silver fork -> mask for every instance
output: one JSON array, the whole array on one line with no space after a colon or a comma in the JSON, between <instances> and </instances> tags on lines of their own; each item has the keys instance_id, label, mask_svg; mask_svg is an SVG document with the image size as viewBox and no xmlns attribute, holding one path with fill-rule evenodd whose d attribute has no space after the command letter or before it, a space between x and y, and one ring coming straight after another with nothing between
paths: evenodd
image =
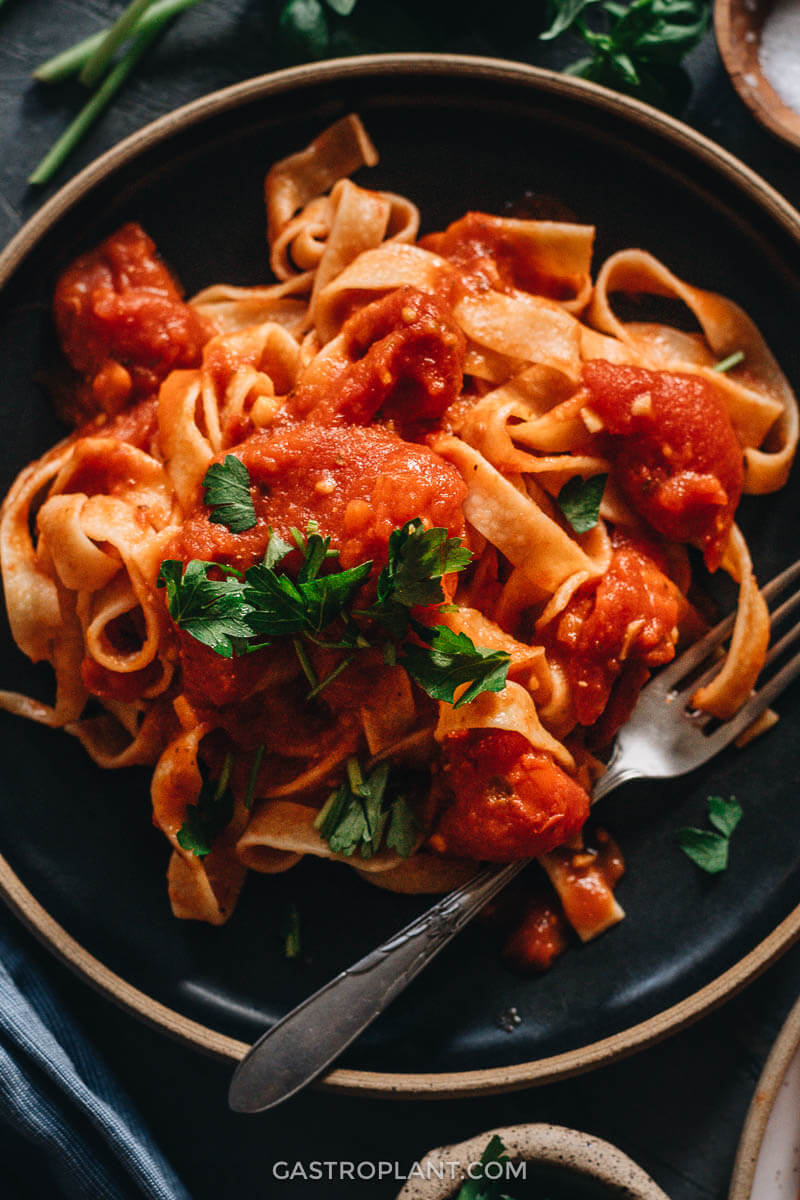
<instances>
[{"instance_id":1,"label":"silver fork","mask_svg":"<svg viewBox=\"0 0 800 1200\"><path fill-rule=\"evenodd\" d=\"M230 1085L229 1105L238 1112L260 1112L289 1098L324 1071L436 955L530 860L521 860L484 869L363 958L339 974L270 1028L255 1044L238 1065ZM642 691L633 715L618 734L610 762L591 793L593 804L622 783L637 778L663 778L683 775L712 758L754 722L800 672L800 651L776 669L800 635L800 620L771 645L759 680L761 684L738 713L723 723L691 710L690 697L720 671L724 658L711 658L732 631L735 617L731 614L657 675ZM762 594L771 606L800 578L800 560L763 587ZM800 588L772 609L770 627L774 633L800 604Z\"/></svg>"}]
</instances>

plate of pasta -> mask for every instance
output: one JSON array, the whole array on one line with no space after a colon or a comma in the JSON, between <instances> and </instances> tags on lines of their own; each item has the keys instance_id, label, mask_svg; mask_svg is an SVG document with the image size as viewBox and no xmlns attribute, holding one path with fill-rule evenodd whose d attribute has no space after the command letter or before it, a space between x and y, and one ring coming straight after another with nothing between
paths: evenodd
<instances>
[{"instance_id":1,"label":"plate of pasta","mask_svg":"<svg viewBox=\"0 0 800 1200\"><path fill-rule=\"evenodd\" d=\"M798 349L792 314L800 297L800 219L765 183L679 124L594 86L490 60L389 56L294 69L201 100L112 151L54 198L5 251L0 352L7 378L0 553L7 617L0 702L6 794L0 818L0 888L40 935L119 1001L189 1041L234 1058L272 1021L486 861L537 858L517 883L362 1039L327 1084L362 1091L452 1092L509 1087L583 1068L674 1029L738 987L800 932L800 818L791 802L798 699L789 695L740 748L677 784L629 786L589 816L589 793L644 682L729 607L738 613L725 666L695 692L697 712L725 720L747 699L766 654L769 628L758 585L795 556ZM706 801L729 866L709 874L685 830L706 822Z\"/></svg>"}]
</instances>

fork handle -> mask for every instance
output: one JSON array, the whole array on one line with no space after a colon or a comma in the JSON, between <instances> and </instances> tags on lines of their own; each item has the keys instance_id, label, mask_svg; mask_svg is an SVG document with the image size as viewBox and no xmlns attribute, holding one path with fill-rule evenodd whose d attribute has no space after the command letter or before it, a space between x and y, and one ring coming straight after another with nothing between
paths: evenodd
<instances>
[{"instance_id":1,"label":"fork handle","mask_svg":"<svg viewBox=\"0 0 800 1200\"><path fill-rule=\"evenodd\" d=\"M472 880L448 895L370 953L331 980L268 1030L247 1053L235 1071L229 1090L229 1107L238 1112L260 1112L290 1097L321 1073L375 1018L482 907L531 861L525 859L481 870Z\"/></svg>"}]
</instances>

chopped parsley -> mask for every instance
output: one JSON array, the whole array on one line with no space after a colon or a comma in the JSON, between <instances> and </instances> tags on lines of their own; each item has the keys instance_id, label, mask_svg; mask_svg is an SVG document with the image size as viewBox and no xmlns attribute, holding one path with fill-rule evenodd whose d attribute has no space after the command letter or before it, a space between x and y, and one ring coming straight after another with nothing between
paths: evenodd
<instances>
[{"instance_id":1,"label":"chopped parsley","mask_svg":"<svg viewBox=\"0 0 800 1200\"><path fill-rule=\"evenodd\" d=\"M599 518L600 508L607 479L607 474L597 474L585 480L580 476L573 476L561 489L557 498L557 503L575 533L584 533L596 526Z\"/></svg>"},{"instance_id":2,"label":"chopped parsley","mask_svg":"<svg viewBox=\"0 0 800 1200\"><path fill-rule=\"evenodd\" d=\"M223 524L233 533L244 532L256 526L257 520L250 491L250 477L246 466L235 455L227 454L223 463L215 463L208 470L202 481L205 502L212 510L209 519L212 523Z\"/></svg>"},{"instance_id":3,"label":"chopped parsley","mask_svg":"<svg viewBox=\"0 0 800 1200\"><path fill-rule=\"evenodd\" d=\"M384 844L402 857L408 857L416 844L419 825L410 805L404 796L386 797L389 763L380 762L366 779L358 759L354 756L347 760L347 777L330 796L314 821L314 825L334 853L350 856L358 852L361 858L368 859L377 854Z\"/></svg>"},{"instance_id":4,"label":"chopped parsley","mask_svg":"<svg viewBox=\"0 0 800 1200\"><path fill-rule=\"evenodd\" d=\"M230 752L226 756L219 778L215 781L205 776L196 802L187 806L183 823L177 834L177 841L181 847L199 857L205 856L211 852L215 840L232 819L234 808L234 797L228 786L233 763L233 756Z\"/></svg>"},{"instance_id":5,"label":"chopped parsley","mask_svg":"<svg viewBox=\"0 0 800 1200\"><path fill-rule=\"evenodd\" d=\"M299 912L296 905L291 902L286 907L283 918L281 936L282 936L284 957L290 960L298 958L301 953L301 933Z\"/></svg>"},{"instance_id":6,"label":"chopped parsley","mask_svg":"<svg viewBox=\"0 0 800 1200\"><path fill-rule=\"evenodd\" d=\"M157 585L166 589L168 609L175 625L227 659L267 646L273 638L290 637L310 687L308 699L316 697L349 666L359 649L379 647L388 666L399 662L430 697L462 705L484 692L503 690L511 657L505 652L477 647L468 636L441 624L425 625L412 616L415 607L434 608L443 614L455 608L445 603L442 576L463 570L471 560L471 552L442 527L427 528L419 517L390 533L386 564L377 577L375 602L367 609L353 609L356 596L374 568L371 559L349 569L335 569L339 552L312 520L304 533L292 527L290 543L271 529L263 559L243 573L225 564L192 560L185 566L178 560L163 561ZM212 478L212 467L204 481L207 499L220 510L208 519L233 521L237 489L249 498L249 475L241 461L229 454ZM309 642L322 648L349 651L322 680L317 677L308 649ZM300 554L300 566L293 575L284 570L285 559ZM455 690L466 683L466 688L455 702ZM398 832L394 835L402 845L409 839ZM223 578L208 578L212 570ZM365 630L358 620L370 623Z\"/></svg>"},{"instance_id":7,"label":"chopped parsley","mask_svg":"<svg viewBox=\"0 0 800 1200\"><path fill-rule=\"evenodd\" d=\"M740 350L732 353L723 359L714 364L712 369L716 372L721 373L725 373L743 362L745 358L744 352Z\"/></svg>"},{"instance_id":8,"label":"chopped parsley","mask_svg":"<svg viewBox=\"0 0 800 1200\"><path fill-rule=\"evenodd\" d=\"M707 800L708 820L715 830L706 830L693 827L684 827L679 830L677 836L680 847L693 862L708 874L717 874L727 869L729 858L729 845L731 836L742 818L742 808L733 796L728 799L718 796L709 796Z\"/></svg>"},{"instance_id":9,"label":"chopped parsley","mask_svg":"<svg viewBox=\"0 0 800 1200\"><path fill-rule=\"evenodd\" d=\"M373 564L369 560L351 569L319 575L320 568L327 559L338 552L330 552L330 538L323 539L314 531L306 539L295 530L298 546L304 558L296 579L275 569L290 550L287 543L281 541L281 551L273 551L274 532L270 538L264 561L246 571L243 599L250 609L247 619L252 632L276 636L304 633L317 635L347 610L357 591L369 576Z\"/></svg>"}]
</instances>

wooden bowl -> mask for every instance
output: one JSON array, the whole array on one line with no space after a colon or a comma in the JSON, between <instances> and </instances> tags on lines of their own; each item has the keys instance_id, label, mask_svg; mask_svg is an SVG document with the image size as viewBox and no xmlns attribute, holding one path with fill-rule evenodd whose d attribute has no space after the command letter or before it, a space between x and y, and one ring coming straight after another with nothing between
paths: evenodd
<instances>
[{"instance_id":1,"label":"wooden bowl","mask_svg":"<svg viewBox=\"0 0 800 1200\"><path fill-rule=\"evenodd\" d=\"M783 102L763 73L759 57L762 29L775 0L714 0L714 25L717 42L724 65L738 94L757 120L773 133L795 147L800 148L800 114Z\"/></svg>"}]
</instances>

